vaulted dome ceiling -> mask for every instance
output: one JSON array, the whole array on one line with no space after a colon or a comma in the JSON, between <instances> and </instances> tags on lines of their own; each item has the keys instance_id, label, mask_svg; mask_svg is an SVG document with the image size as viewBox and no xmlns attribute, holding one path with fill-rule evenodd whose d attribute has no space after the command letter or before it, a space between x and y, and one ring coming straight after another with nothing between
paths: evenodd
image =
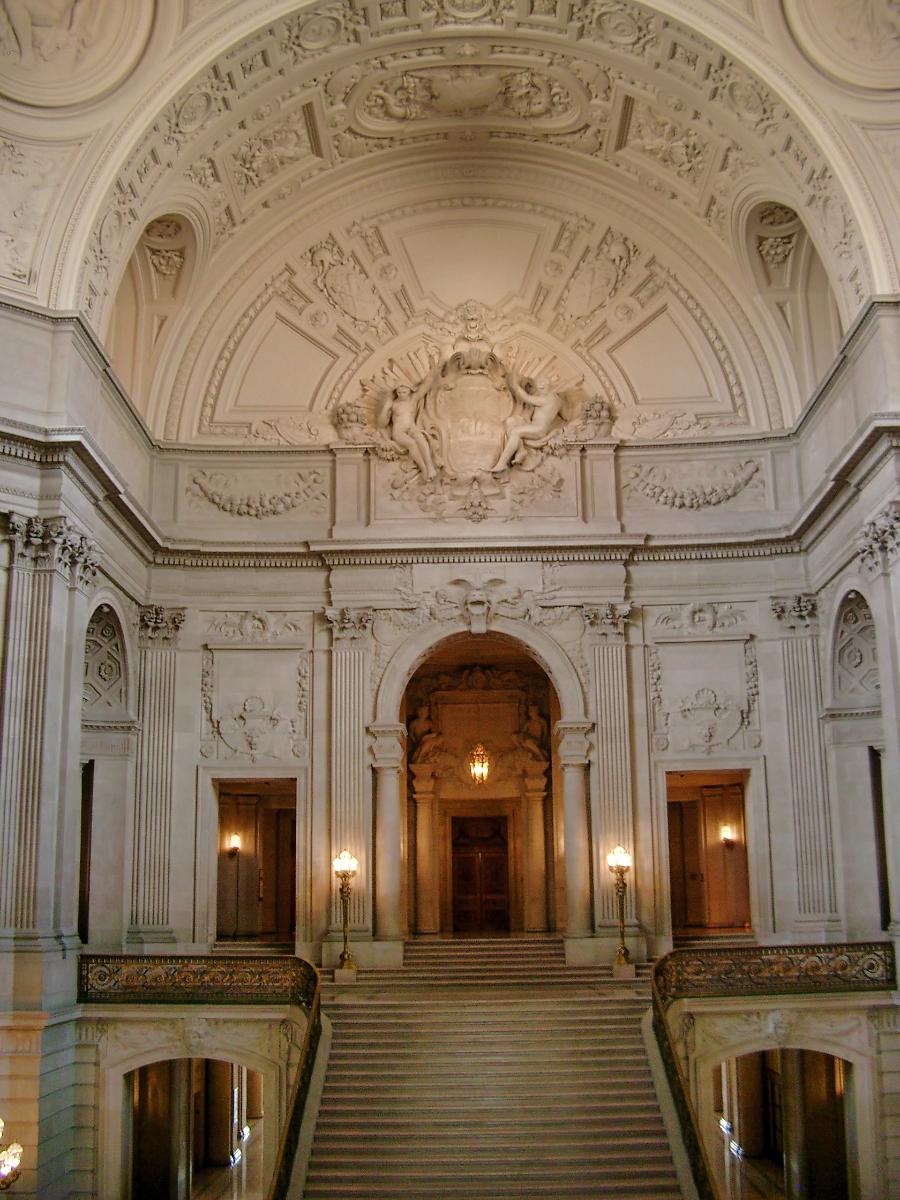
<instances>
[{"instance_id":1,"label":"vaulted dome ceiling","mask_svg":"<svg viewBox=\"0 0 900 1200\"><path fill-rule=\"evenodd\" d=\"M604 0L341 0L320 6L185 1L177 31L171 14L159 10L153 35L135 17L130 42L121 19L108 27L101 73L113 90L121 78L107 60L114 49L129 63L176 31L186 47L150 72L151 51L123 87L135 104L86 175L56 262L54 286L75 300L110 347L115 368L155 438L208 445L299 445L331 440L337 404L391 382L420 380L439 348L466 342L488 345L522 373L546 373L562 388L609 402L619 438L693 436L783 428L794 419L874 280L859 209L807 121L786 103L786 92L746 66L735 48L735 30L752 29L753 4L703 4L704 19L680 20L661 11L691 7ZM59 104L46 58L26 89L9 70L0 80L21 105ZM792 28L811 19L803 5L793 4ZM65 115L84 128L90 105Z\"/></svg>"}]
</instances>

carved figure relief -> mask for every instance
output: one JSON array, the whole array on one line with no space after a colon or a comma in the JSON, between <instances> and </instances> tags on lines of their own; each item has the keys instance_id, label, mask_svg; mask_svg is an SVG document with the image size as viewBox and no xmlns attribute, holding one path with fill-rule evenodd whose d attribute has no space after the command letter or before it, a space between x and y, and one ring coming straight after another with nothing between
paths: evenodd
<instances>
[{"instance_id":1,"label":"carved figure relief","mask_svg":"<svg viewBox=\"0 0 900 1200\"><path fill-rule=\"evenodd\" d=\"M615 415L606 399L588 397L578 385L560 386L549 373L528 375L516 361L504 361L483 335L484 315L474 301L460 307L465 322L453 348L426 347L425 355L389 365L379 377L364 381L359 399L338 403L333 416L340 437L350 443L371 445L378 458L399 463L389 487L397 499L413 494L421 510L439 515L455 514L477 522L491 515L515 515L526 503L561 495L565 480L550 460L563 457L569 448L593 438L610 436Z\"/></svg>"},{"instance_id":2,"label":"carved figure relief","mask_svg":"<svg viewBox=\"0 0 900 1200\"><path fill-rule=\"evenodd\" d=\"M486 118L514 119L553 126L567 120L576 109L575 101L559 74L524 68L512 71L480 64L468 64L460 66L405 70L376 79L356 102L360 116L368 119L374 132L380 124L392 129L398 123L457 118L473 119Z\"/></svg>"},{"instance_id":3,"label":"carved figure relief","mask_svg":"<svg viewBox=\"0 0 900 1200\"><path fill-rule=\"evenodd\" d=\"M143 52L152 21L154 4L133 0L117 0L116 5L104 5L101 0L2 0L0 7L0 83L14 98L41 105L73 104L104 91L124 77Z\"/></svg>"}]
</instances>

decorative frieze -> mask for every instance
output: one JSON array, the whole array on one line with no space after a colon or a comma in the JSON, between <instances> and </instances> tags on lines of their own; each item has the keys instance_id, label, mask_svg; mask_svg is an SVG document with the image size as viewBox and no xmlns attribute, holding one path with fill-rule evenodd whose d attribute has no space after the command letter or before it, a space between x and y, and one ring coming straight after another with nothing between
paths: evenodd
<instances>
[{"instance_id":1,"label":"decorative frieze","mask_svg":"<svg viewBox=\"0 0 900 1200\"><path fill-rule=\"evenodd\" d=\"M241 485L241 478L236 474L201 471L193 472L187 492L189 496L200 497L226 515L234 517L247 517L259 520L287 515L299 509L308 516L322 516L327 511L328 493L322 470L311 468L275 477L275 489L246 492L237 490ZM272 472L265 472L267 481L272 479Z\"/></svg>"},{"instance_id":2,"label":"decorative frieze","mask_svg":"<svg viewBox=\"0 0 900 1200\"><path fill-rule=\"evenodd\" d=\"M310 679L309 654L304 650L294 660L293 655L273 655L269 650L258 650L249 671L245 651L215 651L207 647L202 651L201 696L203 724L200 752L206 758L245 760L253 763L268 759L299 759L305 757L308 744L309 692ZM219 658L226 664L225 681L218 681L216 665ZM252 675L255 691L242 695Z\"/></svg>"},{"instance_id":3,"label":"decorative frieze","mask_svg":"<svg viewBox=\"0 0 900 1200\"><path fill-rule=\"evenodd\" d=\"M766 500L766 487L759 460L748 459L735 462L711 462L701 469L696 461L673 463L668 465L644 464L627 468L623 487L626 495L642 497L658 505L675 510L698 510L722 505L745 493L744 504L748 507L764 507Z\"/></svg>"},{"instance_id":4,"label":"decorative frieze","mask_svg":"<svg viewBox=\"0 0 900 1200\"><path fill-rule=\"evenodd\" d=\"M213 645L220 641L223 645L245 644L289 646L295 644L308 645L311 625L311 615L299 612L273 612L261 609L207 614L206 635L207 645Z\"/></svg>"},{"instance_id":5,"label":"decorative frieze","mask_svg":"<svg viewBox=\"0 0 900 1200\"><path fill-rule=\"evenodd\" d=\"M651 699L651 720L654 748L658 751L699 751L706 754L734 749L757 749L761 743L758 708L758 669L755 642L749 639L709 641L706 652L697 643L679 642L656 643L647 650L648 691Z\"/></svg>"},{"instance_id":6,"label":"decorative frieze","mask_svg":"<svg viewBox=\"0 0 900 1200\"><path fill-rule=\"evenodd\" d=\"M693 636L706 636L717 631L729 631L746 623L748 618L747 611L729 602L713 602L696 601L683 605L670 605L658 612L653 621L653 628L668 633L675 633Z\"/></svg>"}]
</instances>

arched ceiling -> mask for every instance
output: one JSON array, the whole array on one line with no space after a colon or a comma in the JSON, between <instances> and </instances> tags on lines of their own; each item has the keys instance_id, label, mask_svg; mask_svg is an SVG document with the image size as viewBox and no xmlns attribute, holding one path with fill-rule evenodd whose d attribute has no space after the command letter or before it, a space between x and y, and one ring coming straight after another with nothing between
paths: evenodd
<instances>
[{"instance_id":1,"label":"arched ceiling","mask_svg":"<svg viewBox=\"0 0 900 1200\"><path fill-rule=\"evenodd\" d=\"M133 103L99 156L76 172L62 150L15 149L24 175L49 177L64 159L82 187L55 215L50 185L31 189L60 235L54 278L110 344L130 339L128 387L155 437L179 443L289 445L330 440L337 403L402 378L417 381L438 348L473 339L493 346L522 372L547 371L562 385L610 400L616 410L618 436L721 435L788 425L806 398L788 334L759 300L746 232L747 214L763 201L797 211L823 261L845 325L873 288L869 213L861 214L814 133L774 86L724 46L759 21L754 0L645 5L618 0L345 0L297 5L188 0L158 8L152 32L140 19L150 6L115 7L116 20L83 28L71 50L71 144L117 89ZM61 103L52 30L34 20L30 72L8 30L0 84L17 103L48 112ZM168 72L147 63L176 34L191 44L191 56L171 54ZM795 0L787 13L792 30L810 23L809 6ZM80 20L104 17L104 0L81 0ZM866 87L884 89L885 71L867 72ZM112 319L116 294L131 317ZM35 259L17 272L31 279L42 262ZM821 72L822 42L809 40ZM852 46L837 67L852 70Z\"/></svg>"}]
</instances>

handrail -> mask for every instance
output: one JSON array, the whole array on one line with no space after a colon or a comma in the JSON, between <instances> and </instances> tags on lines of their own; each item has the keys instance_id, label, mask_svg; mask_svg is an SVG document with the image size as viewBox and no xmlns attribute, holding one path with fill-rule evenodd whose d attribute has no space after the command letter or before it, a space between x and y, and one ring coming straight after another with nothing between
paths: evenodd
<instances>
[{"instance_id":1,"label":"handrail","mask_svg":"<svg viewBox=\"0 0 900 1200\"><path fill-rule=\"evenodd\" d=\"M321 1033L320 978L318 970L306 960L291 956L238 956L82 954L79 965L78 1000L82 1003L128 1004L155 1003L220 1005L229 1004L296 1004L306 1011L307 1023L266 1200L286 1200Z\"/></svg>"},{"instance_id":2,"label":"handrail","mask_svg":"<svg viewBox=\"0 0 900 1200\"><path fill-rule=\"evenodd\" d=\"M682 1137L700 1200L721 1200L721 1195L707 1155L684 1069L675 1047L667 1015L668 1008L676 999L839 992L865 992L897 989L895 950L891 942L846 943L766 946L729 946L674 950L654 963L652 978L653 1029L681 1129Z\"/></svg>"},{"instance_id":3,"label":"handrail","mask_svg":"<svg viewBox=\"0 0 900 1200\"><path fill-rule=\"evenodd\" d=\"M82 954L79 961L78 999L80 1003L133 1004L151 1002L156 1003L222 1005L227 1004L296 1004L308 1012L319 987L318 972L312 964L295 956Z\"/></svg>"},{"instance_id":4,"label":"handrail","mask_svg":"<svg viewBox=\"0 0 900 1200\"><path fill-rule=\"evenodd\" d=\"M651 981L652 997L652 1026L681 1130L682 1140L687 1155L699 1200L722 1200L705 1146L686 1077L672 1037L666 1014L666 1006L658 984L657 969L670 956L665 956L654 965Z\"/></svg>"}]
</instances>

